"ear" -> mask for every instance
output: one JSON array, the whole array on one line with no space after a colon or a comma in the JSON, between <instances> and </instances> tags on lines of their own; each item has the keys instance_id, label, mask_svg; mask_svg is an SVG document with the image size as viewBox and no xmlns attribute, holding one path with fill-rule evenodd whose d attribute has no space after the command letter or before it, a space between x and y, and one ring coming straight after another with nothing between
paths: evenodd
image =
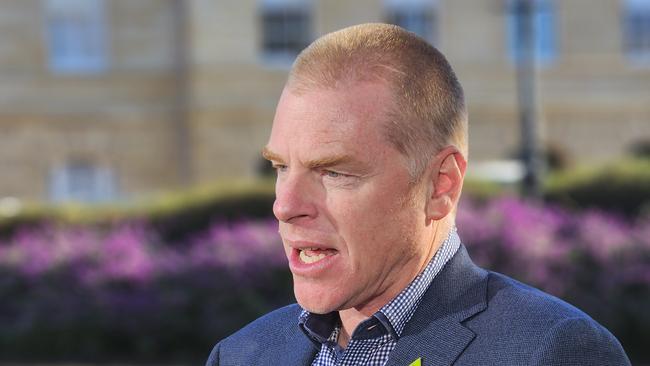
<instances>
[{"instance_id":1,"label":"ear","mask_svg":"<svg viewBox=\"0 0 650 366\"><path fill-rule=\"evenodd\" d=\"M429 178L430 176L426 210L427 222L440 220L450 214L454 209L458 201L461 192L467 163L466 159L460 151L455 146L448 146L439 152L431 162Z\"/></svg>"}]
</instances>

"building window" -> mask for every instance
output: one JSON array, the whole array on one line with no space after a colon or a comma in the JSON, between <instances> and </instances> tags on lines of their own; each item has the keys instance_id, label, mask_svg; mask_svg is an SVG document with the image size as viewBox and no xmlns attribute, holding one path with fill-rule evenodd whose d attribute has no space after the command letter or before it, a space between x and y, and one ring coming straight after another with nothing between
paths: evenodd
<instances>
[{"instance_id":1,"label":"building window","mask_svg":"<svg viewBox=\"0 0 650 366\"><path fill-rule=\"evenodd\" d=\"M270 61L277 60L283 62L292 62L300 51L306 47L312 40L311 21L311 5L309 1L291 0L264 0L261 4L261 35L263 56Z\"/></svg>"},{"instance_id":2,"label":"building window","mask_svg":"<svg viewBox=\"0 0 650 366\"><path fill-rule=\"evenodd\" d=\"M429 42L433 44L437 42L437 28L436 19L437 1L429 0L386 0L384 4L386 11L386 22L397 25L410 31L417 34Z\"/></svg>"},{"instance_id":3,"label":"building window","mask_svg":"<svg viewBox=\"0 0 650 366\"><path fill-rule=\"evenodd\" d=\"M104 0L44 0L45 4L46 34L50 68L53 72L62 73L96 73L105 70L107 66L107 38Z\"/></svg>"},{"instance_id":4,"label":"building window","mask_svg":"<svg viewBox=\"0 0 650 366\"><path fill-rule=\"evenodd\" d=\"M116 199L116 186L114 176L110 169L98 167L86 162L73 162L60 167L53 169L50 176L50 197L53 202L75 202L96 203L110 201Z\"/></svg>"},{"instance_id":5,"label":"building window","mask_svg":"<svg viewBox=\"0 0 650 366\"><path fill-rule=\"evenodd\" d=\"M557 56L555 7L551 0L507 0L507 38L510 58L514 63L521 58L525 49L522 42L520 42L519 21L523 16L523 6L526 1L532 6L533 38L533 45L536 59L540 64L545 65L554 61Z\"/></svg>"},{"instance_id":6,"label":"building window","mask_svg":"<svg viewBox=\"0 0 650 366\"><path fill-rule=\"evenodd\" d=\"M625 53L631 60L635 61L650 62L650 0L624 0L623 20L624 28L623 30Z\"/></svg>"}]
</instances>

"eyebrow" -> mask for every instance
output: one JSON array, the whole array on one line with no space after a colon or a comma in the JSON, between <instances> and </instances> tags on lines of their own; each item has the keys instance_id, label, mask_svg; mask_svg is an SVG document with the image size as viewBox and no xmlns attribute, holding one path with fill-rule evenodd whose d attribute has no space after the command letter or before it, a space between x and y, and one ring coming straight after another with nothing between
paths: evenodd
<instances>
[{"instance_id":1,"label":"eyebrow","mask_svg":"<svg viewBox=\"0 0 650 366\"><path fill-rule=\"evenodd\" d=\"M284 160L276 153L275 153L265 146L262 150L261 154L264 159L281 163L284 163Z\"/></svg>"},{"instance_id":2,"label":"eyebrow","mask_svg":"<svg viewBox=\"0 0 650 366\"><path fill-rule=\"evenodd\" d=\"M349 155L336 155L327 157L315 159L307 162L306 164L307 168L311 169L331 167L333 166L350 163L356 161L353 157ZM269 161L273 161L284 164L284 160L276 153L272 151L267 147L264 147L262 151L262 156Z\"/></svg>"}]
</instances>

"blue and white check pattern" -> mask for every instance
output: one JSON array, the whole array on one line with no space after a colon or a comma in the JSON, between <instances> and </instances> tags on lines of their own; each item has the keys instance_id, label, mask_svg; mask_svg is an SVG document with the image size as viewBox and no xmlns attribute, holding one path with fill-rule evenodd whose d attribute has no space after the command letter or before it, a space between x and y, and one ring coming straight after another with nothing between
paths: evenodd
<instances>
[{"instance_id":1,"label":"blue and white check pattern","mask_svg":"<svg viewBox=\"0 0 650 366\"><path fill-rule=\"evenodd\" d=\"M345 350L336 343L341 329L340 319L337 312L321 315L303 311L299 317L299 325L311 340L321 347L311 366L339 366L354 365L383 366L387 361L405 327L417 308L423 295L435 277L456 252L460 246L460 240L454 227L444 242L422 272L399 294L370 318L360 323L353 333Z\"/></svg>"}]
</instances>

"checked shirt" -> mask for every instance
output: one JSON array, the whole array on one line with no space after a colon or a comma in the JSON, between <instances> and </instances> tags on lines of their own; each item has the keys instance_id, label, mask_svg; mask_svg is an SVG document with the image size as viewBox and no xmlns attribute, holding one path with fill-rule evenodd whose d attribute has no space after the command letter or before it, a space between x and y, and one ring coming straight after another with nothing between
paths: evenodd
<instances>
[{"instance_id":1,"label":"checked shirt","mask_svg":"<svg viewBox=\"0 0 650 366\"><path fill-rule=\"evenodd\" d=\"M320 349L311 366L343 366L354 365L383 366L388 359L391 352L395 347L404 328L416 310L423 295L435 277L447 262L456 252L460 246L460 240L454 227L444 242L422 272L399 294L370 318L360 323L353 333L345 349L339 346L337 341L341 328L340 319L337 312L326 314L313 314L303 310L299 317L299 325L305 333Z\"/></svg>"}]
</instances>

